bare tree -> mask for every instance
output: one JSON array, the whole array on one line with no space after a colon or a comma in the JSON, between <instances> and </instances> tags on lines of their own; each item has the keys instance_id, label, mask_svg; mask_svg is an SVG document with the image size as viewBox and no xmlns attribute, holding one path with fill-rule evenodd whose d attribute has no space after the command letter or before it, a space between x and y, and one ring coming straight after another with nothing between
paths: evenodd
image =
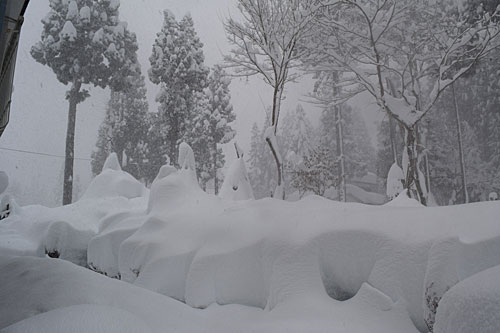
<instances>
[{"instance_id":1,"label":"bare tree","mask_svg":"<svg viewBox=\"0 0 500 333\"><path fill-rule=\"evenodd\" d=\"M246 77L256 75L261 76L268 85L272 87L273 91L272 112L269 126L265 133L265 139L271 151L277 166L278 184L273 196L277 198L284 197L283 184L283 165L276 139L281 103L286 84L296 79L298 74L293 72L293 68L297 66L303 52L298 46L309 36L311 23L318 7L315 1L287 0L239 0L238 6L243 17L242 23L230 17L225 23L225 27L228 39L235 47L225 59L229 67L233 67L235 75Z\"/></svg>"},{"instance_id":2,"label":"bare tree","mask_svg":"<svg viewBox=\"0 0 500 333\"><path fill-rule=\"evenodd\" d=\"M309 52L305 62L310 69L323 70L337 70L345 72L338 84L344 93L334 102L342 102L362 92L368 92L382 109L405 129L405 149L403 153L403 169L405 173L405 187L424 205L427 201L427 193L424 180L419 168L423 150L418 141L418 126L423 117L428 113L442 92L473 67L478 60L484 57L497 46L499 32L498 25L494 23L500 14L498 10L493 14L478 15L474 20L460 16L458 10L454 16L443 9L448 5L447 0L443 1L385 0L381 1L355 0L332 1L324 1L325 9L317 16L315 33L306 46ZM386 89L384 83L388 78L395 89Z\"/></svg>"}]
</instances>

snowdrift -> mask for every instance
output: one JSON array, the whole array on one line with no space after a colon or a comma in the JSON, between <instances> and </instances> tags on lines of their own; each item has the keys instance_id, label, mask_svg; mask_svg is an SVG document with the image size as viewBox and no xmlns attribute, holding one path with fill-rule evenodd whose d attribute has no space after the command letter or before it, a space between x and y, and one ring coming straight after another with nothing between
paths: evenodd
<instances>
[{"instance_id":1,"label":"snowdrift","mask_svg":"<svg viewBox=\"0 0 500 333\"><path fill-rule=\"evenodd\" d=\"M461 333L470 332L493 333L498 332L500 327L500 266L496 266L466 279L454 286L445 294L441 301L437 311L437 318L434 332L438 333L451 332Z\"/></svg>"},{"instance_id":2,"label":"snowdrift","mask_svg":"<svg viewBox=\"0 0 500 333\"><path fill-rule=\"evenodd\" d=\"M456 297L475 300L472 306L488 306L464 294L464 286L472 285L476 275L500 264L500 203L492 202L441 208L427 208L402 194L384 206L334 202L314 195L293 203L274 199L246 200L239 196L223 199L203 192L197 184L192 152L186 144L179 155L180 170L165 165L152 185L150 194L130 199L126 190L122 196L101 196L89 197L69 206L53 209L37 206L23 207L0 223L0 255L44 256L56 250L60 257L129 283L113 280L57 260L5 259L11 271L19 261L22 268L33 265L34 293L60 269L73 272L78 283L88 275L90 281L108 281L103 289L132 284L178 300L194 308L204 309L204 326L194 327L194 331L234 332L234 325L244 331L310 331L315 324L318 332L335 328L348 332L426 332L432 325L443 332L456 332L456 326L450 325ZM20 315L4 312L10 324L39 313L80 304L110 305L95 293L84 297L85 302L58 302L46 304L42 298L38 306L19 300ZM19 271L0 282L3 294L15 287L7 281L27 282ZM127 317L127 312L110 313L117 318ZM43 323L56 313L35 319ZM28 282L22 291L29 295L31 286ZM138 312L120 308L136 316ZM37 269L44 273L35 279ZM82 312L94 313L94 307ZM108 167L108 171L121 172ZM496 322L491 326L500 329Z\"/></svg>"},{"instance_id":3,"label":"snowdrift","mask_svg":"<svg viewBox=\"0 0 500 333\"><path fill-rule=\"evenodd\" d=\"M89 199L96 199L110 197L123 197L130 199L146 196L148 191L143 184L142 184L132 176L126 172L122 171L116 153L112 153L105 161L102 172L94 178L85 192L82 197L82 200Z\"/></svg>"},{"instance_id":4,"label":"snowdrift","mask_svg":"<svg viewBox=\"0 0 500 333\"><path fill-rule=\"evenodd\" d=\"M435 309L427 297L441 297L451 287L460 281L480 271L500 264L500 227L497 221L500 211L498 203L488 203L446 208L425 208L412 200L402 196L390 205L382 207L370 207L357 204L341 204L315 197L292 203L269 199L242 203L218 201L212 197L198 198L186 209L182 209L160 216L145 216L143 226L119 245L118 266L123 280L180 300L194 307L204 308L212 304L240 304L272 310L277 306L302 295L326 294L337 300L346 300L357 294L365 282L404 306L416 327L422 331L434 320Z\"/></svg>"},{"instance_id":5,"label":"snowdrift","mask_svg":"<svg viewBox=\"0 0 500 333\"><path fill-rule=\"evenodd\" d=\"M146 206L149 192L143 185L126 172L121 171L116 154L112 154L106 161L103 172L94 179L81 199L72 205L54 208L49 208L42 206L34 206L18 207L13 198L6 196L2 199L2 207L8 203L11 208L11 213L8 218L0 221L0 254L19 255L27 255L43 257L47 254L51 256L67 260L83 266L87 265L87 250L89 241L99 233L101 220L111 214L127 211L127 215L136 210L144 211Z\"/></svg>"},{"instance_id":6,"label":"snowdrift","mask_svg":"<svg viewBox=\"0 0 500 333\"><path fill-rule=\"evenodd\" d=\"M417 333L401 305L392 302L388 297L365 283L355 297L347 302L337 302L327 297L308 295L283 304L272 311L264 311L256 308L237 305L221 306L213 305L203 311L194 309L182 303L156 293L104 276L62 260L27 257L12 257L0 256L0 313L0 331L9 333L50 332L104 332L108 333L137 332L215 332L219 333L248 332L324 332L331 331L365 333L376 333L399 332Z\"/></svg>"},{"instance_id":7,"label":"snowdrift","mask_svg":"<svg viewBox=\"0 0 500 333\"><path fill-rule=\"evenodd\" d=\"M4 331L9 332L25 332L34 331L39 332L70 331L73 324L77 332L95 332L92 327L101 327L97 332L122 332L123 324L134 323L127 332L140 332L134 328L147 328L146 332L157 332L160 326L172 331L181 330L177 325L182 324L183 331L192 331L196 328L200 328L194 310L176 301L117 280L111 279L63 260L26 257L10 257L0 256L0 268L2 272L0 279L0 329L13 325ZM185 323L178 320L185 316L189 318ZM91 317L99 311L103 312L96 317ZM28 318L27 322L18 322ZM35 329L39 324L41 329Z\"/></svg>"}]
</instances>

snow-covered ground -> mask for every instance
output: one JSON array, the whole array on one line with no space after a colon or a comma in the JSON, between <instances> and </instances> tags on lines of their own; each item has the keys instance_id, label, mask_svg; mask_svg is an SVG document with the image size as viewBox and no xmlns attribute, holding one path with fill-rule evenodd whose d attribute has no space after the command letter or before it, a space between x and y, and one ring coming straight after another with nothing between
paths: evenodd
<instances>
[{"instance_id":1,"label":"snow-covered ground","mask_svg":"<svg viewBox=\"0 0 500 333\"><path fill-rule=\"evenodd\" d=\"M500 273L500 203L492 202L441 208L426 208L403 195L383 206L340 203L314 196L295 202L270 199L256 200L233 200L251 197L251 193L242 193L239 177L245 178L244 166L236 166L223 198L204 193L197 185L190 150L185 148L179 170L169 166L163 167L149 192L110 159L103 173L95 179L81 200L72 205L51 209L40 206L15 207L12 214L0 222L0 325L7 332L63 332L69 330L95 332L171 332L425 332L435 323L435 332L500 332ZM62 259L46 258L48 254Z\"/></svg>"}]
</instances>

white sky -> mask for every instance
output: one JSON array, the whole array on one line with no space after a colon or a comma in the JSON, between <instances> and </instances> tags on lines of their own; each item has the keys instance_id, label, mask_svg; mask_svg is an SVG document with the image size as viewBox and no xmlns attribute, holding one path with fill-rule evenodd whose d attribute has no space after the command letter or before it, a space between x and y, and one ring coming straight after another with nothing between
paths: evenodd
<instances>
[{"instance_id":1,"label":"white sky","mask_svg":"<svg viewBox=\"0 0 500 333\"><path fill-rule=\"evenodd\" d=\"M50 69L35 62L29 53L30 47L39 40L42 27L41 20L49 10L48 0L36 0L30 2L23 26L18 56L11 113L11 120L0 141L0 147L4 147L64 156L68 104L64 97L68 88L59 83ZM163 21L162 9L169 9L180 19L186 12L190 12L195 23L195 27L204 45L204 51L207 65L211 66L222 61L223 54L229 52L230 46L226 41L222 20L231 14L237 14L236 0L121 0L120 18L128 22L130 30L136 33L139 41L139 57L145 77L149 64L149 57L156 34L160 29ZM12 185L22 189L26 193L19 200L21 204L41 203L52 206L55 195L62 187L61 181L64 159L60 158L11 152L0 150L0 170L5 170L10 176ZM253 123L257 122L261 126L264 119L265 109L271 102L271 94L260 78L255 77L248 79L234 79L231 86L232 102L238 118L233 126L237 132L236 140L245 149L249 147L250 130ZM104 117L109 91L90 87L91 97L78 106L75 151L75 157L88 159L94 149L98 128ZM305 81L301 83L289 85L286 92L286 98L283 104L283 113L295 107L311 89L310 82ZM75 163L75 178L79 179L80 187L85 188L91 179L90 162L78 159ZM159 89L147 80L148 98L151 110L156 110L155 97ZM374 119L379 117L376 112L364 112L370 132L374 138L375 132ZM315 107L302 103L313 121L317 120L320 112ZM366 99L362 98L353 103L362 109L376 109L375 105L367 106ZM228 146L226 150L227 160L234 158L232 149Z\"/></svg>"}]
</instances>

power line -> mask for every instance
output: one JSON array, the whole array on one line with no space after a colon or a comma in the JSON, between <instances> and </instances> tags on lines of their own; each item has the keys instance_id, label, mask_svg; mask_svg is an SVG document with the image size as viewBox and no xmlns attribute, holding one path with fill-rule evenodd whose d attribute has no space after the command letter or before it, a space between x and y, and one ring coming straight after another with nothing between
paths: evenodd
<instances>
[{"instance_id":1,"label":"power line","mask_svg":"<svg viewBox=\"0 0 500 333\"><path fill-rule=\"evenodd\" d=\"M60 158L65 159L65 156L57 155L46 153L37 152L24 150L9 148L4 147L0 147L0 150L10 151L15 152L28 154L44 156L49 157ZM91 159L85 158L81 158L75 157L74 160L80 160L87 161L91 161Z\"/></svg>"},{"instance_id":2,"label":"power line","mask_svg":"<svg viewBox=\"0 0 500 333\"><path fill-rule=\"evenodd\" d=\"M60 158L65 159L65 156L57 155L46 153L35 152L31 151L16 149L1 147L0 146L0 150L10 151L15 152L29 154L38 155L48 157ZM79 158L75 157L74 160L88 161L92 161L92 159L84 158ZM151 164L147 164L151 166L161 167L163 165ZM136 165L140 165L138 163L134 162L128 162L128 164Z\"/></svg>"}]
</instances>

